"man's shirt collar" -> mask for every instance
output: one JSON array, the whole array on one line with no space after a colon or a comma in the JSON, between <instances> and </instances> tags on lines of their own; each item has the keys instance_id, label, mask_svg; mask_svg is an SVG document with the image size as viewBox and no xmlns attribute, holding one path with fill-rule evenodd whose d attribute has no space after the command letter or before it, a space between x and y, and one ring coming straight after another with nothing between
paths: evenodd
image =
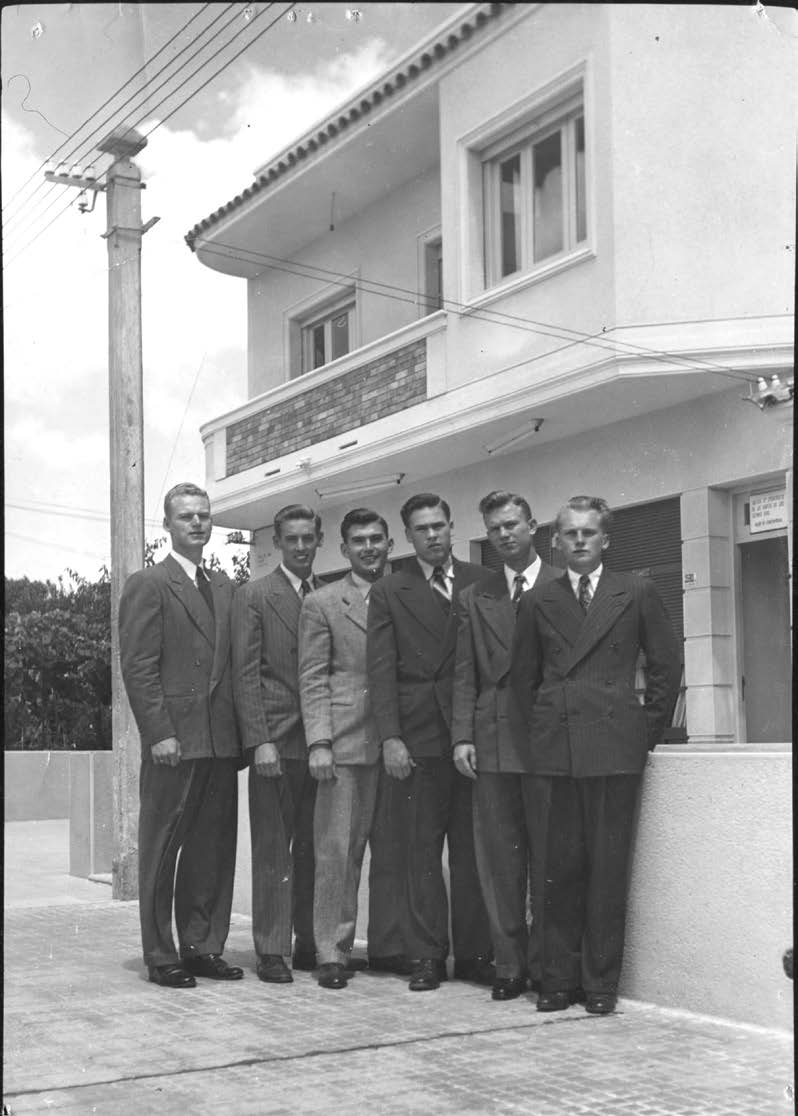
<instances>
[{"instance_id":1,"label":"man's shirt collar","mask_svg":"<svg viewBox=\"0 0 798 1116\"><path fill-rule=\"evenodd\" d=\"M533 587L536 581L542 566L542 561L539 555L536 555L535 561L529 565L526 569L521 572L525 580L524 591L527 591ZM518 573L505 564L504 569L505 578L510 596L512 597L515 591L515 579Z\"/></svg>"},{"instance_id":2,"label":"man's shirt collar","mask_svg":"<svg viewBox=\"0 0 798 1116\"><path fill-rule=\"evenodd\" d=\"M279 567L287 578L297 595L302 596L301 588L303 579L298 577L281 562ZM315 579L312 572L309 577L306 579L311 588L315 588Z\"/></svg>"},{"instance_id":3,"label":"man's shirt collar","mask_svg":"<svg viewBox=\"0 0 798 1116\"><path fill-rule=\"evenodd\" d=\"M427 582L431 581L434 571L437 567L416 556L419 565ZM453 562L451 553L445 563L441 564L445 578L449 581L453 582L454 578Z\"/></svg>"},{"instance_id":4,"label":"man's shirt collar","mask_svg":"<svg viewBox=\"0 0 798 1116\"><path fill-rule=\"evenodd\" d=\"M352 570L350 568L350 576L355 587L359 590L365 600L367 600L374 582L366 579Z\"/></svg>"},{"instance_id":5,"label":"man's shirt collar","mask_svg":"<svg viewBox=\"0 0 798 1116\"><path fill-rule=\"evenodd\" d=\"M603 570L603 563L588 575L590 580L591 592L594 596ZM572 589L576 596L578 593L578 586L581 574L573 571L569 567L567 571Z\"/></svg>"},{"instance_id":6,"label":"man's shirt collar","mask_svg":"<svg viewBox=\"0 0 798 1116\"><path fill-rule=\"evenodd\" d=\"M172 550L170 553L171 557L178 563L185 572L191 581L196 585L197 583L197 570L202 568L190 559Z\"/></svg>"}]
</instances>

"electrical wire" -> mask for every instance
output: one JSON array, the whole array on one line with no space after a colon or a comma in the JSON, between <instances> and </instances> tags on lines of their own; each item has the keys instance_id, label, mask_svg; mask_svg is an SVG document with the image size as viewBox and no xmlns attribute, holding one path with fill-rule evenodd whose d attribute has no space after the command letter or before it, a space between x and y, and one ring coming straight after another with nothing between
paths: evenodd
<instances>
[{"instance_id":1,"label":"electrical wire","mask_svg":"<svg viewBox=\"0 0 798 1116\"><path fill-rule=\"evenodd\" d=\"M188 396L178 429L176 433L159 493L158 498L159 504L164 494L166 487L166 483L186 417L203 367L205 363L207 353L203 353L202 358L196 372L192 386Z\"/></svg>"},{"instance_id":2,"label":"electrical wire","mask_svg":"<svg viewBox=\"0 0 798 1116\"><path fill-rule=\"evenodd\" d=\"M615 355L630 355L647 356L656 361L683 366L695 371L707 371L748 384L756 382L756 376L740 373L724 365L701 358L687 358L623 340L608 338L605 327L593 333L481 307L475 307L449 299L444 299L442 308L461 317L473 317L491 324L507 326L568 342L561 347L542 353L496 371L506 371L550 357L576 345L591 345ZM355 287L370 294L416 305L419 297L415 291L382 281L366 279L310 264L298 264L294 261L253 250L242 250L232 245L200 238L206 253L247 263L261 264L267 269L340 286Z\"/></svg>"},{"instance_id":3,"label":"electrical wire","mask_svg":"<svg viewBox=\"0 0 798 1116\"><path fill-rule=\"evenodd\" d=\"M4 213L19 193L26 188L47 164L55 159L60 151L128 86L154 62L211 4L206 3L157 51L108 98L63 141L12 196L3 208ZM69 163L73 160L78 150L109 120L143 90L138 90L81 141L61 161ZM144 88L170 66L189 47L185 47L150 78L148 78ZM224 15L224 11L210 22L188 45L200 38ZM45 184L40 181L33 193L23 202L23 206L31 202L36 193ZM13 220L15 214L11 214L6 220ZM230 3L225 12L234 4Z\"/></svg>"}]
</instances>

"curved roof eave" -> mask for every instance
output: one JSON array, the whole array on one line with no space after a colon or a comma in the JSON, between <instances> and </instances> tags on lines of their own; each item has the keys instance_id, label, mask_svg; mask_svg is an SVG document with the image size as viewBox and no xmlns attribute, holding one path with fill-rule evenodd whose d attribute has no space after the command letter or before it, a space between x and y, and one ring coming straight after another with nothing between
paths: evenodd
<instances>
[{"instance_id":1,"label":"curved roof eave","mask_svg":"<svg viewBox=\"0 0 798 1116\"><path fill-rule=\"evenodd\" d=\"M255 180L238 195L195 225L183 238L194 253L196 239L247 202L255 195L269 188L304 159L326 145L365 115L424 74L499 15L501 11L513 4L495 2L487 4L475 4L455 31L452 22L440 30L423 46L414 50L394 67L388 70L342 105L290 147L279 153L263 167Z\"/></svg>"}]
</instances>

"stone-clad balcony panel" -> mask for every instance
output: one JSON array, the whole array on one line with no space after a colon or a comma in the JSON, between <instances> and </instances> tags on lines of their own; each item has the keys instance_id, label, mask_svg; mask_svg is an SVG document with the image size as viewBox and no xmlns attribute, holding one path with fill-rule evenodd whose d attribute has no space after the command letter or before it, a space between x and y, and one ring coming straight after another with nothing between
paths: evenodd
<instances>
[{"instance_id":1,"label":"stone-clad balcony panel","mask_svg":"<svg viewBox=\"0 0 798 1116\"><path fill-rule=\"evenodd\" d=\"M231 476L396 413L427 399L427 338L422 338L321 383L317 384L230 424L226 429L226 476Z\"/></svg>"}]
</instances>

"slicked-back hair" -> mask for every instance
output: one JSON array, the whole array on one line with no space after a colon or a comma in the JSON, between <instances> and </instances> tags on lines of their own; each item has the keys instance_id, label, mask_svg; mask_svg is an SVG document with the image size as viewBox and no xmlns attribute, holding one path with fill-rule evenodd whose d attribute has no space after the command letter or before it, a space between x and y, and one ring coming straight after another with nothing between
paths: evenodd
<instances>
[{"instance_id":1,"label":"slicked-back hair","mask_svg":"<svg viewBox=\"0 0 798 1116\"><path fill-rule=\"evenodd\" d=\"M526 499L518 494L502 490L494 490L481 499L478 506L479 511L483 517L508 505L513 505L520 510L528 522L534 521L531 509Z\"/></svg>"},{"instance_id":2,"label":"slicked-back hair","mask_svg":"<svg viewBox=\"0 0 798 1116\"><path fill-rule=\"evenodd\" d=\"M307 505L291 504L280 509L275 515L273 523L274 532L277 537L281 537L282 526L285 521L297 519L314 521L315 532L317 536L321 533L322 524L320 515Z\"/></svg>"},{"instance_id":3,"label":"slicked-back hair","mask_svg":"<svg viewBox=\"0 0 798 1116\"><path fill-rule=\"evenodd\" d=\"M163 504L164 510L164 517L169 520L172 502L177 498L181 496L195 496L204 497L210 505L209 497L207 492L196 484L189 482L181 482L170 489L165 495Z\"/></svg>"},{"instance_id":4,"label":"slicked-back hair","mask_svg":"<svg viewBox=\"0 0 798 1116\"><path fill-rule=\"evenodd\" d=\"M355 526L364 526L374 523L379 523L385 534L386 539L390 536L387 521L375 511L367 508L355 508L346 513L340 527L341 535L344 544L348 543L348 534L350 529Z\"/></svg>"},{"instance_id":5,"label":"slicked-back hair","mask_svg":"<svg viewBox=\"0 0 798 1116\"><path fill-rule=\"evenodd\" d=\"M435 493L421 493L410 497L403 505L399 512L404 526L408 528L410 524L410 518L415 511L420 509L441 507L445 515L447 522L451 522L451 512L448 503Z\"/></svg>"},{"instance_id":6,"label":"slicked-back hair","mask_svg":"<svg viewBox=\"0 0 798 1116\"><path fill-rule=\"evenodd\" d=\"M578 495L570 498L558 511L555 523L555 530L560 531L562 515L568 510L584 512L593 511L598 513L600 521L600 526L603 533L609 534L612 521L612 512L608 504L603 498L584 495Z\"/></svg>"}]
</instances>

